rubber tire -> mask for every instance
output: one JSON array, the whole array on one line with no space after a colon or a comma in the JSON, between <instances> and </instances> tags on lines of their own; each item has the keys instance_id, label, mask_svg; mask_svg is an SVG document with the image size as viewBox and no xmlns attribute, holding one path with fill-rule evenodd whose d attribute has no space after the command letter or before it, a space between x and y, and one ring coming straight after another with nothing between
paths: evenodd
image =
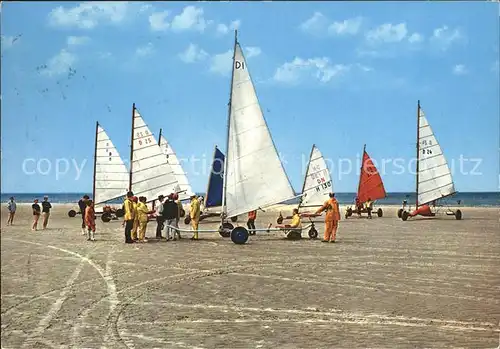
<instances>
[{"instance_id":1,"label":"rubber tire","mask_svg":"<svg viewBox=\"0 0 500 349\"><path fill-rule=\"evenodd\" d=\"M76 216L76 212L75 210L71 210L68 212L68 216L72 218Z\"/></svg>"},{"instance_id":2,"label":"rubber tire","mask_svg":"<svg viewBox=\"0 0 500 349\"><path fill-rule=\"evenodd\" d=\"M287 239L292 240L300 240L302 238L301 233L300 231L292 230L287 235Z\"/></svg>"},{"instance_id":3,"label":"rubber tire","mask_svg":"<svg viewBox=\"0 0 500 349\"><path fill-rule=\"evenodd\" d=\"M101 215L101 220L105 223L110 222L112 218L111 214L106 212Z\"/></svg>"},{"instance_id":4,"label":"rubber tire","mask_svg":"<svg viewBox=\"0 0 500 349\"><path fill-rule=\"evenodd\" d=\"M185 210L183 208L180 212L180 217L183 218L186 214Z\"/></svg>"},{"instance_id":5,"label":"rubber tire","mask_svg":"<svg viewBox=\"0 0 500 349\"><path fill-rule=\"evenodd\" d=\"M316 227L311 227L309 231L308 230L308 235L310 239L316 239L318 236L318 231L314 228Z\"/></svg>"},{"instance_id":6,"label":"rubber tire","mask_svg":"<svg viewBox=\"0 0 500 349\"><path fill-rule=\"evenodd\" d=\"M377 211L377 215L378 217L382 217L383 215L383 211L380 207Z\"/></svg>"},{"instance_id":7,"label":"rubber tire","mask_svg":"<svg viewBox=\"0 0 500 349\"><path fill-rule=\"evenodd\" d=\"M233 243L240 245L244 244L248 241L249 235L248 231L245 227L240 226L233 229L230 234L231 239Z\"/></svg>"},{"instance_id":8,"label":"rubber tire","mask_svg":"<svg viewBox=\"0 0 500 349\"><path fill-rule=\"evenodd\" d=\"M230 217L230 220L234 223L236 223L238 220L238 216L233 216L235 217Z\"/></svg>"},{"instance_id":9,"label":"rubber tire","mask_svg":"<svg viewBox=\"0 0 500 349\"><path fill-rule=\"evenodd\" d=\"M351 216L352 216L353 211L351 210L353 209L349 208L346 210L346 218L350 217Z\"/></svg>"},{"instance_id":10,"label":"rubber tire","mask_svg":"<svg viewBox=\"0 0 500 349\"><path fill-rule=\"evenodd\" d=\"M402 214L401 218L403 221L407 221L408 217L409 217L409 213L407 211L403 211Z\"/></svg>"},{"instance_id":11,"label":"rubber tire","mask_svg":"<svg viewBox=\"0 0 500 349\"><path fill-rule=\"evenodd\" d=\"M461 220L462 218L462 213L460 209L459 209L455 212L455 216L456 220Z\"/></svg>"},{"instance_id":12,"label":"rubber tire","mask_svg":"<svg viewBox=\"0 0 500 349\"><path fill-rule=\"evenodd\" d=\"M125 213L123 209L121 208L120 208L116 210L115 214L117 218L119 218L123 217Z\"/></svg>"},{"instance_id":13,"label":"rubber tire","mask_svg":"<svg viewBox=\"0 0 500 349\"><path fill-rule=\"evenodd\" d=\"M191 219L189 215L187 215L184 220L184 224L188 225L190 223Z\"/></svg>"},{"instance_id":14,"label":"rubber tire","mask_svg":"<svg viewBox=\"0 0 500 349\"><path fill-rule=\"evenodd\" d=\"M403 209L401 207L397 212L397 214L398 218L402 218Z\"/></svg>"},{"instance_id":15,"label":"rubber tire","mask_svg":"<svg viewBox=\"0 0 500 349\"><path fill-rule=\"evenodd\" d=\"M228 238L231 236L231 232L234 228L234 227L231 223L227 222L224 222L219 228L219 235L224 238ZM228 229L229 231L229 232L227 231ZM225 228L224 230L222 229Z\"/></svg>"}]
</instances>

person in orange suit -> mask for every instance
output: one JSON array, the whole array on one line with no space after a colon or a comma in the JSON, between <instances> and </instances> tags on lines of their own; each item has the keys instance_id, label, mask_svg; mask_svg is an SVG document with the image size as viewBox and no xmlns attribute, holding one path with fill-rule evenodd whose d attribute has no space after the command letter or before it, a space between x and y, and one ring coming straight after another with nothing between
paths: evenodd
<instances>
[{"instance_id":1,"label":"person in orange suit","mask_svg":"<svg viewBox=\"0 0 500 349\"><path fill-rule=\"evenodd\" d=\"M321 242L330 242L335 243L337 229L340 218L340 213L339 204L335 197L335 193L330 193L329 196L330 197L315 213L315 215L320 215L324 211L326 211L325 220L325 229L324 238Z\"/></svg>"}]
</instances>

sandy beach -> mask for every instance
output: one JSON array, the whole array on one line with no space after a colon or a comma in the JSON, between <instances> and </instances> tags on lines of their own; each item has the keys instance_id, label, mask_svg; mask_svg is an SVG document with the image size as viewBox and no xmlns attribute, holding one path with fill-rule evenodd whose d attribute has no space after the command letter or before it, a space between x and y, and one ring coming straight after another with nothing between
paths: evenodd
<instances>
[{"instance_id":1,"label":"sandy beach","mask_svg":"<svg viewBox=\"0 0 500 349\"><path fill-rule=\"evenodd\" d=\"M250 237L248 244L238 246L214 233L200 234L202 240L195 242L185 239L175 242L153 241L143 244L125 245L120 220L104 224L98 219L97 241L89 243L80 231L81 217L69 218L66 211L73 206L55 204L48 231L30 231L31 211L28 205L19 205L14 227L5 226L7 212L2 207L1 252L1 326L2 348L368 348L497 348L500 343L500 233L498 208L463 208L464 219L460 221L445 216L433 219L420 218L403 222L396 217L397 207L384 207L384 217L371 220L354 218L341 220L337 244L324 244L317 240L286 241L280 233L260 234ZM258 215L257 226L262 227L276 220L276 210L291 211L291 207L282 206ZM218 224L214 220L200 225L200 229L216 228ZM155 223L151 221L147 236L154 236ZM316 225L322 236L323 223Z\"/></svg>"}]
</instances>

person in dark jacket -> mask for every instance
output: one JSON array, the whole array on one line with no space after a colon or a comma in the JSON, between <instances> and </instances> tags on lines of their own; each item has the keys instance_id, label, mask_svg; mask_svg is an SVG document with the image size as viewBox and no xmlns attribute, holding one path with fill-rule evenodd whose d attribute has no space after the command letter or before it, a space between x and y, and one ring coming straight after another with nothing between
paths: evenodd
<instances>
[{"instance_id":1,"label":"person in dark jacket","mask_svg":"<svg viewBox=\"0 0 500 349\"><path fill-rule=\"evenodd\" d=\"M87 206L87 204L86 204L89 199L89 195L85 195L79 200L78 204L80 211L82 215L82 223L81 227L82 231L82 235L87 235L85 218L85 213Z\"/></svg>"},{"instance_id":2,"label":"person in dark jacket","mask_svg":"<svg viewBox=\"0 0 500 349\"><path fill-rule=\"evenodd\" d=\"M43 228L44 230L47 228L48 222L50 215L50 211L52 207L52 206L48 200L48 198L49 197L45 196L43 201L41 205L42 205L43 224Z\"/></svg>"},{"instance_id":3,"label":"person in dark jacket","mask_svg":"<svg viewBox=\"0 0 500 349\"><path fill-rule=\"evenodd\" d=\"M177 222L178 220L179 211L177 203L174 200L174 194L170 194L167 200L164 204L163 211L163 216L166 222L166 236L167 240L173 239L175 240L175 235L176 229L170 227L174 227L178 228ZM172 238L170 235L170 231L172 231Z\"/></svg>"}]
</instances>

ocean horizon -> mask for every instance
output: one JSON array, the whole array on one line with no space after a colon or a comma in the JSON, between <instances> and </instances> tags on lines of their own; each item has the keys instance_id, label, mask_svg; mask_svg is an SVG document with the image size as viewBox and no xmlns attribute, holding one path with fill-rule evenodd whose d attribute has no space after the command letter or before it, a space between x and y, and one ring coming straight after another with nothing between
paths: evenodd
<instances>
[{"instance_id":1,"label":"ocean horizon","mask_svg":"<svg viewBox=\"0 0 500 349\"><path fill-rule=\"evenodd\" d=\"M470 207L495 207L500 206L500 192L459 192L452 196L442 200L451 205L455 205L460 199L460 205ZM72 203L76 204L81 197L86 194L91 196L91 193L77 192L75 193L1 193L0 198L2 202L7 202L10 197L14 197L17 203L31 203L35 199L41 200L44 196L48 196L50 202L62 204ZM415 193L395 192L388 192L386 198L376 201L381 205L400 205L404 199L411 203L415 202ZM341 205L351 204L354 200L356 193L352 192L336 192L336 197ZM298 198L284 202L288 204L293 204L298 202ZM119 198L115 200L110 201L110 203L119 203L123 200ZM200 196L205 196L205 193L196 193Z\"/></svg>"}]
</instances>

